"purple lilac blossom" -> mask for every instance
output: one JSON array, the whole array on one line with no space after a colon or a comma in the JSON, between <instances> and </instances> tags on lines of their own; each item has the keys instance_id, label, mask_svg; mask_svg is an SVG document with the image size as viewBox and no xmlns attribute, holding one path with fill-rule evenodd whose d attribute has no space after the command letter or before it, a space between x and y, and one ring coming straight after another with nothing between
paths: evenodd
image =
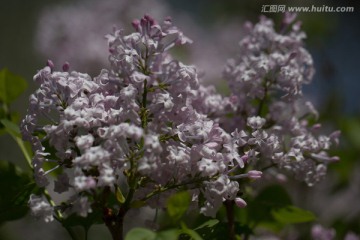
<instances>
[{"instance_id":1,"label":"purple lilac blossom","mask_svg":"<svg viewBox=\"0 0 360 240\"><path fill-rule=\"evenodd\" d=\"M328 136L319 134L319 124L309 124L309 116L316 119L317 114L310 102L303 102L301 88L303 84L310 83L314 71L311 56L303 46L304 33L300 31L298 23L288 26L290 30L280 33L275 32L272 21L264 17L254 26L247 24L248 35L240 42L240 55L227 63L224 73L232 92L230 97L223 97L211 86L206 87L201 84L196 67L179 61L170 54L169 49L193 42L167 18L161 24L146 14L142 19L131 22L136 32L128 34L123 30L115 28L113 33L106 35L110 54L110 69L103 69L97 77L92 78L88 74L72 71L69 63L65 62L62 72L56 70L51 61L33 77L39 88L31 97L28 113L20 125L24 140L31 141L34 153L33 164L35 180L40 187L47 187L51 179L49 173L58 168L63 172L55 177L54 190L59 193L70 192L70 197L61 205L65 215L76 213L83 217L92 212L98 191L109 191L114 194L121 187L124 193L135 190L131 197L135 201L144 201L152 208L164 208L167 197L177 191L176 186L182 186L188 190L201 213L213 217L225 200L234 200L237 206L246 207L245 200L237 196L243 179L253 180L261 178L264 170L274 165L295 173L296 177L312 185L325 176L327 164L339 160L327 154L331 145L338 142L338 131ZM139 183L131 186L134 176ZM152 197L155 192L159 196Z\"/></svg>"},{"instance_id":2,"label":"purple lilac blossom","mask_svg":"<svg viewBox=\"0 0 360 240\"><path fill-rule=\"evenodd\" d=\"M228 175L228 169L237 166L244 168L244 161L233 144L242 142L223 130L218 123L194 108L195 102L199 109L209 109L208 104L201 101L198 93L200 86L196 68L172 58L168 51L173 47L193 42L172 24L172 20L167 17L163 23L157 23L152 17L145 15L142 19L131 22L136 32L127 35L123 30L114 28L113 33L107 35L110 55L109 59L111 66L110 70L103 69L97 77L92 78L87 74L72 71L67 62L63 72L56 71L53 64L49 64L34 76L34 81L40 85L37 91L31 96L28 114L20 125L24 139L31 142L35 155L33 159L34 175L38 185L44 187L48 186L50 179L49 173L54 169L59 168L64 172L55 178L55 191L61 193L68 191L73 194L61 205L67 215L74 213L84 217L92 211L91 205L95 200L94 193L107 189L114 193L116 188L124 185L123 181L129 176L129 171L134 171L143 181L135 193L134 200L142 200L161 186L184 185L190 190L193 199L197 199L200 211L206 215L214 216L224 200L234 200L239 190L239 183L230 179ZM156 198L146 199L150 207L163 207L162 203L171 192L169 191ZM47 170L44 163L53 163L54 168ZM125 187L124 192L130 190Z\"/></svg>"},{"instance_id":3,"label":"purple lilac blossom","mask_svg":"<svg viewBox=\"0 0 360 240\"><path fill-rule=\"evenodd\" d=\"M253 157L250 163L257 169L266 168L273 165L291 172L299 179L305 181L310 187L325 176L328 164L339 160L338 157L329 156L328 152L331 146L338 143L339 132L335 132L327 136L321 134L320 124L312 124L318 119L318 114L311 102L305 101L302 92L302 85L310 83L314 74L313 61L310 54L304 47L303 39L307 36L300 30L301 22L292 22L295 18L285 18L282 28L279 32L276 32L273 21L263 16L258 24L245 23L247 34L239 43L240 47L236 57L229 59L224 71L224 77L227 81L231 90L231 97L224 99L224 105L229 105L228 109L234 109L230 112L225 107L223 111L218 111L219 122L230 132L239 129L245 132L247 144L240 144L243 150L240 154L253 151ZM231 118L226 117L231 114Z\"/></svg>"}]
</instances>

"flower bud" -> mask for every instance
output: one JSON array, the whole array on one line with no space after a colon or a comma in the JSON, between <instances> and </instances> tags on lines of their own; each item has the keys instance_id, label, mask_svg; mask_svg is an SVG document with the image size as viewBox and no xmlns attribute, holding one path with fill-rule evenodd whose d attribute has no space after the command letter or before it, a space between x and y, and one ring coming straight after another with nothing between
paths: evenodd
<instances>
[{"instance_id":1,"label":"flower bud","mask_svg":"<svg viewBox=\"0 0 360 240\"><path fill-rule=\"evenodd\" d=\"M319 122L318 124L314 124L311 129L315 131L320 129L321 128L321 124Z\"/></svg>"},{"instance_id":2,"label":"flower bud","mask_svg":"<svg viewBox=\"0 0 360 240\"><path fill-rule=\"evenodd\" d=\"M54 68L54 64L51 60L47 60L46 66L47 64L48 68L49 66L52 71Z\"/></svg>"},{"instance_id":3,"label":"flower bud","mask_svg":"<svg viewBox=\"0 0 360 240\"><path fill-rule=\"evenodd\" d=\"M144 17L150 24L150 26L152 26L156 23L155 22L154 18L153 18L147 14L145 14Z\"/></svg>"},{"instance_id":4,"label":"flower bud","mask_svg":"<svg viewBox=\"0 0 360 240\"><path fill-rule=\"evenodd\" d=\"M288 25L290 24L296 19L297 15L296 13L285 12L283 22L283 24Z\"/></svg>"},{"instance_id":5,"label":"flower bud","mask_svg":"<svg viewBox=\"0 0 360 240\"><path fill-rule=\"evenodd\" d=\"M132 21L132 25L136 31L139 31L140 21L137 19L136 19Z\"/></svg>"},{"instance_id":6,"label":"flower bud","mask_svg":"<svg viewBox=\"0 0 360 240\"><path fill-rule=\"evenodd\" d=\"M250 157L246 154L241 157L241 158L245 164L248 160L249 158Z\"/></svg>"},{"instance_id":7,"label":"flower bud","mask_svg":"<svg viewBox=\"0 0 360 240\"><path fill-rule=\"evenodd\" d=\"M294 59L297 55L297 53L296 52L292 52L289 56L289 60Z\"/></svg>"},{"instance_id":8,"label":"flower bud","mask_svg":"<svg viewBox=\"0 0 360 240\"><path fill-rule=\"evenodd\" d=\"M254 170L252 170L247 173L249 178L252 179L257 179L261 178L262 174L262 172L260 171Z\"/></svg>"},{"instance_id":9,"label":"flower bud","mask_svg":"<svg viewBox=\"0 0 360 240\"><path fill-rule=\"evenodd\" d=\"M235 199L235 204L238 206L236 207L243 208L247 206L247 203L242 198L238 197L236 198Z\"/></svg>"},{"instance_id":10,"label":"flower bud","mask_svg":"<svg viewBox=\"0 0 360 240\"><path fill-rule=\"evenodd\" d=\"M63 71L65 72L69 71L70 66L71 65L67 62L66 61L62 67Z\"/></svg>"}]
</instances>

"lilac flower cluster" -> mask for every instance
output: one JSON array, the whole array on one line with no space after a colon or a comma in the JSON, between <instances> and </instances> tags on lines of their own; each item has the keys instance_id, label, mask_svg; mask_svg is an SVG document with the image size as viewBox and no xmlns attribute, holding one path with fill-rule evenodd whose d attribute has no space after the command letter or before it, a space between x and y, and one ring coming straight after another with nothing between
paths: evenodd
<instances>
[{"instance_id":1,"label":"lilac flower cluster","mask_svg":"<svg viewBox=\"0 0 360 240\"><path fill-rule=\"evenodd\" d=\"M193 42L172 24L170 17L160 24L146 14L142 19L132 21L135 33L125 34L124 30L114 29L113 33L106 36L109 46L111 69L102 71L93 79L89 75L69 70L69 64L65 62L62 72L56 71L51 61L35 75L34 80L41 86L30 98L28 114L22 122L21 128L24 139L31 142L34 151L33 164L35 180L40 187L49 186L49 174L59 169L61 173L55 173L54 191L59 193L70 192L69 196L60 206L51 206L38 197L33 196L30 201L34 214L51 221L53 212L48 209L60 210L65 216L74 213L84 217L98 207L125 213L133 202L141 202L155 208L164 207L165 200L172 192L184 189L190 192L194 203L204 215L214 216L225 200L233 200L238 207L246 207L246 202L237 195L245 179L259 179L263 175L261 169L266 169L274 165L292 171L301 179L312 185L326 173L326 164L339 159L328 156L327 152L332 142L337 142L338 132L329 136L317 135L319 125L311 125L307 120L307 115L314 115L315 111L310 103L303 104L305 108L301 109L301 85L310 82L313 72L311 57L301 44L304 36L296 23L289 33L277 34L271 21L264 18L254 27L248 26L249 34L240 44L240 56L229 61L224 73L233 95L224 98L213 88L200 85L196 68L176 60L169 54L169 50L176 46ZM120 193L125 195L118 205L110 206L106 198Z\"/></svg>"},{"instance_id":2,"label":"lilac flower cluster","mask_svg":"<svg viewBox=\"0 0 360 240\"><path fill-rule=\"evenodd\" d=\"M245 25L248 33L241 41L238 55L234 58L229 60L224 71L224 76L227 80L231 91L231 99L232 105L235 109L235 115L230 119L223 119L230 131L235 128L249 131L241 135L246 136L247 143L237 144L244 151L249 151L254 158L253 165L257 168L264 168L274 165L292 172L298 179L303 180L310 186L322 179L326 173L327 165L332 162L339 161L338 157L330 157L327 152L333 144L338 144L339 131L333 133L329 136L321 135L319 130L322 125L313 123L318 119L318 113L310 102L302 100L302 85L310 83L314 73L312 57L304 47L302 41L305 37L305 33L300 30L300 22L293 23L295 16L288 13L284 19L280 33L276 32L272 20L261 16L260 22L253 26L250 22Z\"/></svg>"},{"instance_id":3,"label":"lilac flower cluster","mask_svg":"<svg viewBox=\"0 0 360 240\"><path fill-rule=\"evenodd\" d=\"M35 179L38 185L44 187L49 184L49 173L59 168L63 171L56 177L54 190L59 193L69 191L73 194L61 207L67 214L76 213L84 217L92 211L91 205L95 203L99 189L109 189L113 192L127 181L126 189L121 190L135 200L149 200L149 204L155 207L160 207L158 197L156 202L149 197L154 193L159 193L177 186L192 189L193 199L198 199L201 212L208 215L214 215L225 199L235 200L239 187L238 182L230 180L227 170L231 167L237 166L244 167L244 162L233 145L233 137L222 129L217 123L195 109L193 104L202 104L198 97L199 82L196 67L183 64L170 56L168 50L175 46L192 42L182 32L172 25L171 19L167 18L161 25L157 23L147 15L140 20L132 21L136 32L129 35L124 34L123 30L116 30L107 36L109 45L111 69L101 71L100 75L92 80L89 75L68 70L69 66L65 64L62 72L55 71L53 63L49 61L47 66L38 72L33 79L41 86L30 98L30 105L28 113L21 126L23 137L32 143L34 154L33 163ZM45 163L52 163L55 167L45 171Z\"/></svg>"}]
</instances>

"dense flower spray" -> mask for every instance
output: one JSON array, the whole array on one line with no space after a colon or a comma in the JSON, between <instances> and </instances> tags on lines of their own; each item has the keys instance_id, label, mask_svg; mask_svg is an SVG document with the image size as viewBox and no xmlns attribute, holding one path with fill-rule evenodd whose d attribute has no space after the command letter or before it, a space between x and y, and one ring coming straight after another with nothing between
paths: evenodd
<instances>
[{"instance_id":1,"label":"dense flower spray","mask_svg":"<svg viewBox=\"0 0 360 240\"><path fill-rule=\"evenodd\" d=\"M74 195L61 207L83 216L92 211L91 206L96 200L96 194L107 189L114 192L126 178L128 184L127 190L129 197L140 200L148 200L155 191L162 192L175 186L184 186L192 190L193 199L198 199L201 194L206 200L200 203L201 212L214 215L224 199L235 199L239 183L230 180L227 172L229 167L244 166L243 160L232 146L232 137L221 128L219 124L194 109L192 101L198 101L196 92L199 87L196 69L171 58L167 51L174 46L192 42L167 19L159 26L149 15L132 23L137 32L125 36L122 30L114 30L113 34L107 35L110 53L111 71L103 70L98 77L92 79L86 74L74 72L56 72L50 63L33 78L41 86L31 98L29 112L22 125L24 139L32 142L35 155L33 161L35 178L40 186L46 186L48 182L47 175L51 170L44 170L44 162L53 162L55 168L62 168L63 172L55 179L55 191L61 193L71 189ZM155 207L162 207L161 202L157 197L155 201L148 202ZM50 147L55 153L49 153ZM40 126L41 120L45 124Z\"/></svg>"},{"instance_id":2,"label":"dense flower spray","mask_svg":"<svg viewBox=\"0 0 360 240\"><path fill-rule=\"evenodd\" d=\"M282 33L275 33L272 21L263 17L257 25L248 27L249 34L240 42L240 54L226 65L224 75L231 89L231 96L223 97L212 87L202 87L195 67L174 59L168 51L174 47L192 42L167 18L160 24L146 14L142 19L131 22L136 32L126 35L123 30L114 29L113 33L106 36L109 47L111 68L92 78L86 74L70 71L70 65L65 62L62 72L56 70L51 60L33 79L41 86L31 97L28 113L21 125L23 138L31 142L34 151L33 164L35 180L40 187L48 186L51 173L58 169L55 175L54 190L59 193L69 192L63 203L56 205L47 203L44 199L33 195L29 202L35 216L42 217L49 222L60 213L64 217L75 214L85 217L92 212L102 210L104 220L115 238L119 233L116 229L120 226L127 211L137 202L156 208L162 208L166 199L173 193L180 190L187 190L191 195L193 206L206 216L214 216L224 201L232 201L239 207L246 207L247 203L240 196L239 192L248 181L261 178L264 170L274 166L292 171L297 177L311 185L325 175L327 163L339 160L326 154L332 142L337 142L338 132L328 136L318 135L319 124L310 124L308 119L317 114L310 102L302 102L301 85L310 82L313 74L312 58L302 45L303 34L297 24L286 23ZM270 173L279 173L271 168ZM110 200L117 196L117 202Z\"/></svg>"},{"instance_id":3,"label":"dense flower spray","mask_svg":"<svg viewBox=\"0 0 360 240\"><path fill-rule=\"evenodd\" d=\"M247 131L247 142L240 145L246 152L251 149L255 160L252 164L257 168L267 168L267 166L275 166L292 171L297 179L304 180L310 187L325 176L328 163L339 161L339 157L330 157L327 152L332 144L337 144L340 132L336 131L329 136L321 135L319 131L322 125L314 123L318 119L318 114L311 102L304 100L302 96L302 85L311 83L314 72L312 57L304 47L302 41L305 37L305 33L300 30L300 22L291 24L294 20L295 15L287 14L284 19L280 34L275 31L273 21L262 16L260 22L254 26L250 23L245 24L248 34L240 42L239 55L229 60L224 71L224 76L227 80L232 93L231 100L236 110L230 113L234 116L229 119L222 119L230 130L235 128Z\"/></svg>"}]
</instances>

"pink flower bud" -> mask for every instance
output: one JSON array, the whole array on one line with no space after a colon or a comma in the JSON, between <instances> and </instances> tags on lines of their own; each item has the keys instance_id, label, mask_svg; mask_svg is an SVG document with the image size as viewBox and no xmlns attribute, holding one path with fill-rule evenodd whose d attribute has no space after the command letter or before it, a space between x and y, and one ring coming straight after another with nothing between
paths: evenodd
<instances>
[{"instance_id":1,"label":"pink flower bud","mask_svg":"<svg viewBox=\"0 0 360 240\"><path fill-rule=\"evenodd\" d=\"M213 149L219 146L220 145L216 142L211 142L204 144L209 148Z\"/></svg>"},{"instance_id":2,"label":"pink flower bud","mask_svg":"<svg viewBox=\"0 0 360 240\"><path fill-rule=\"evenodd\" d=\"M261 178L262 174L262 172L260 171L254 170L252 170L247 173L249 178L252 179L257 179Z\"/></svg>"},{"instance_id":3,"label":"pink flower bud","mask_svg":"<svg viewBox=\"0 0 360 240\"><path fill-rule=\"evenodd\" d=\"M241 158L245 164L248 160L249 158L250 157L246 154L241 157Z\"/></svg>"},{"instance_id":4,"label":"pink flower bud","mask_svg":"<svg viewBox=\"0 0 360 240\"><path fill-rule=\"evenodd\" d=\"M290 64L288 63L297 56L297 53L296 52L292 52L289 56L287 60L284 65Z\"/></svg>"},{"instance_id":5,"label":"pink flower bud","mask_svg":"<svg viewBox=\"0 0 360 240\"><path fill-rule=\"evenodd\" d=\"M329 135L331 141L337 146L339 143L339 138L341 134L341 131L336 131Z\"/></svg>"},{"instance_id":6,"label":"pink flower bud","mask_svg":"<svg viewBox=\"0 0 360 240\"><path fill-rule=\"evenodd\" d=\"M155 20L150 16L146 14L145 13L144 19L147 20L150 24L150 26L153 26L155 24Z\"/></svg>"},{"instance_id":7,"label":"pink flower bud","mask_svg":"<svg viewBox=\"0 0 360 240\"><path fill-rule=\"evenodd\" d=\"M113 48L109 48L109 52L112 54L116 53L115 52L115 49Z\"/></svg>"},{"instance_id":8,"label":"pink flower bud","mask_svg":"<svg viewBox=\"0 0 360 240\"><path fill-rule=\"evenodd\" d=\"M319 122L318 124L314 124L312 127L312 130L317 130L321 128L321 124Z\"/></svg>"},{"instance_id":9,"label":"pink flower bud","mask_svg":"<svg viewBox=\"0 0 360 240\"><path fill-rule=\"evenodd\" d=\"M297 53L296 52L292 52L289 56L289 60L294 59L297 55Z\"/></svg>"},{"instance_id":10,"label":"pink flower bud","mask_svg":"<svg viewBox=\"0 0 360 240\"><path fill-rule=\"evenodd\" d=\"M238 206L236 207L243 208L247 206L247 203L242 198L238 197L236 198L235 199L235 204Z\"/></svg>"},{"instance_id":11,"label":"pink flower bud","mask_svg":"<svg viewBox=\"0 0 360 240\"><path fill-rule=\"evenodd\" d=\"M334 131L334 132L330 134L330 138L337 138L341 135L341 131Z\"/></svg>"},{"instance_id":12,"label":"pink flower bud","mask_svg":"<svg viewBox=\"0 0 360 240\"><path fill-rule=\"evenodd\" d=\"M138 19L136 19L132 21L132 25L137 32L139 30L140 22Z\"/></svg>"},{"instance_id":13,"label":"pink flower bud","mask_svg":"<svg viewBox=\"0 0 360 240\"><path fill-rule=\"evenodd\" d=\"M297 15L296 13L285 12L285 13L284 17L283 22L285 25L289 25L290 24L296 19Z\"/></svg>"},{"instance_id":14,"label":"pink flower bud","mask_svg":"<svg viewBox=\"0 0 360 240\"><path fill-rule=\"evenodd\" d=\"M294 27L292 27L294 31L299 31L301 28L302 22L301 21L297 21L293 26Z\"/></svg>"},{"instance_id":15,"label":"pink flower bud","mask_svg":"<svg viewBox=\"0 0 360 240\"><path fill-rule=\"evenodd\" d=\"M146 26L147 20L143 17L142 19L141 17L140 24L144 29Z\"/></svg>"},{"instance_id":16,"label":"pink flower bud","mask_svg":"<svg viewBox=\"0 0 360 240\"><path fill-rule=\"evenodd\" d=\"M251 23L252 22L246 21L244 25L244 30L249 33L250 32L251 32L253 28L253 24Z\"/></svg>"},{"instance_id":17,"label":"pink flower bud","mask_svg":"<svg viewBox=\"0 0 360 240\"><path fill-rule=\"evenodd\" d=\"M51 70L55 69L54 68L54 64L51 60L47 60L47 64L45 64L49 67L50 67Z\"/></svg>"},{"instance_id":18,"label":"pink flower bud","mask_svg":"<svg viewBox=\"0 0 360 240\"><path fill-rule=\"evenodd\" d=\"M66 61L62 67L63 71L65 72L69 71L70 66L71 65L67 62Z\"/></svg>"}]
</instances>

